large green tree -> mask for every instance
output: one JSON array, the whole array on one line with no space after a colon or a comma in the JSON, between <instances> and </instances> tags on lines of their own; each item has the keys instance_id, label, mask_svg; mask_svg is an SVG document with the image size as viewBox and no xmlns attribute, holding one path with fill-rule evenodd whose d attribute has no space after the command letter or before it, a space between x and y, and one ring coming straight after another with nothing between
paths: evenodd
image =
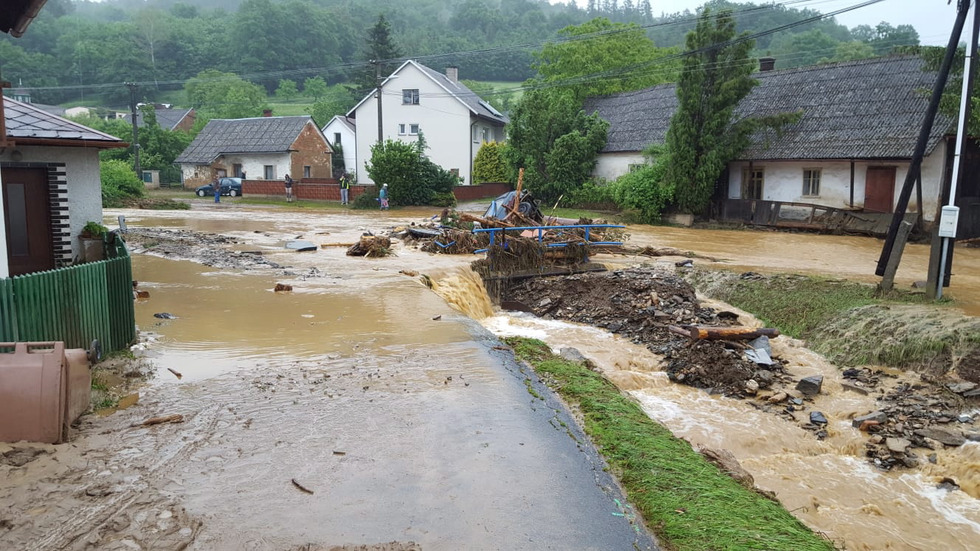
<instances>
[{"instance_id":1,"label":"large green tree","mask_svg":"<svg viewBox=\"0 0 980 551\"><path fill-rule=\"evenodd\" d=\"M614 23L605 18L600 17L579 25L567 27L560 31L558 40L545 44L537 58L535 68L540 76L540 82L551 85L560 85L573 92L577 99L645 88L656 84L675 80L679 63L667 56L678 53L676 49L656 47L653 41L648 38L642 28L635 24Z\"/></svg>"},{"instance_id":2,"label":"large green tree","mask_svg":"<svg viewBox=\"0 0 980 551\"><path fill-rule=\"evenodd\" d=\"M185 83L185 89L190 105L199 111L199 119L224 118L241 118L259 116L268 108L267 96L264 88L244 80L235 74L207 69Z\"/></svg>"},{"instance_id":3,"label":"large green tree","mask_svg":"<svg viewBox=\"0 0 980 551\"><path fill-rule=\"evenodd\" d=\"M409 143L397 140L389 140L371 145L371 158L366 167L369 176L378 186L388 184L390 205L424 205L435 204L441 206L447 206L455 201L452 194L452 187L459 183L459 177L437 165L427 157L425 152L427 147L424 137L420 132L417 142Z\"/></svg>"},{"instance_id":4,"label":"large green tree","mask_svg":"<svg viewBox=\"0 0 980 551\"><path fill-rule=\"evenodd\" d=\"M699 214L707 209L717 181L728 162L745 147L752 125L732 119L735 108L757 83L751 76L756 62L748 58L754 43L750 40L737 40L735 23L730 10L713 14L709 8L702 8L696 29L687 35L687 50L680 79L677 85L678 108L673 117L666 136L666 146L669 159L664 176L665 185L674 188L679 209L684 212Z\"/></svg>"},{"instance_id":5,"label":"large green tree","mask_svg":"<svg viewBox=\"0 0 980 551\"><path fill-rule=\"evenodd\" d=\"M547 201L557 200L560 196L579 187L589 179L599 152L605 146L608 124L594 114L587 116L573 91L561 88L545 88L528 91L513 109L508 130L509 142L503 153L514 182L519 168L524 168L524 185L538 197Z\"/></svg>"}]
</instances>

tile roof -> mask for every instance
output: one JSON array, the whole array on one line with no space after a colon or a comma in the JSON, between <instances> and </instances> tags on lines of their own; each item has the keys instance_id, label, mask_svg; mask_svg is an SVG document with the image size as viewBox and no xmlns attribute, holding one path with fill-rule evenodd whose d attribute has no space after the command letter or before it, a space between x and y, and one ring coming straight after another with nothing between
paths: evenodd
<instances>
[{"instance_id":1,"label":"tile roof","mask_svg":"<svg viewBox=\"0 0 980 551\"><path fill-rule=\"evenodd\" d=\"M192 110L191 108L181 109L172 109L160 108L154 110L158 123L163 129L174 130L177 126ZM137 120L138 127L142 128L145 123L145 118L141 115ZM127 114L123 117L130 125L132 122L132 114Z\"/></svg>"},{"instance_id":2,"label":"tile roof","mask_svg":"<svg viewBox=\"0 0 980 551\"><path fill-rule=\"evenodd\" d=\"M936 74L922 71L923 61L917 56L894 56L754 74L759 83L737 108L735 117L756 116L802 111L801 120L783 128L779 134L770 130L753 135L751 144L739 157L743 159L771 160L808 159L904 159L912 156ZM663 143L670 120L677 107L675 84L666 84L644 90L591 99L586 102L586 112L597 111L602 118L611 123L605 152L641 151L653 143ZM951 130L954 121L941 113L936 118L926 151L933 149L945 133Z\"/></svg>"},{"instance_id":3,"label":"tile roof","mask_svg":"<svg viewBox=\"0 0 980 551\"><path fill-rule=\"evenodd\" d=\"M119 138L93 129L50 113L34 105L20 102L4 96L4 111L7 136L14 139L50 140L78 140L80 144L84 143L101 142L110 147L125 144Z\"/></svg>"},{"instance_id":4,"label":"tile roof","mask_svg":"<svg viewBox=\"0 0 980 551\"><path fill-rule=\"evenodd\" d=\"M259 117L242 119L211 119L193 141L176 159L175 163L196 164L209 164L222 154L237 153L284 153L289 151L291 146L302 130L312 119L310 116Z\"/></svg>"}]
</instances>

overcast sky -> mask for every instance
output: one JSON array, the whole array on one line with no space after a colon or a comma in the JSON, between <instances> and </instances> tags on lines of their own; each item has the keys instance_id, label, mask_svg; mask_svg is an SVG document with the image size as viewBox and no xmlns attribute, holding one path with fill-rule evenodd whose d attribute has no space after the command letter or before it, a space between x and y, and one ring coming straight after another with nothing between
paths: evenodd
<instances>
[{"instance_id":1,"label":"overcast sky","mask_svg":"<svg viewBox=\"0 0 980 551\"><path fill-rule=\"evenodd\" d=\"M895 26L909 23L919 32L921 43L931 45L945 45L949 39L956 13L956 0L947 5L947 0L883 0L883 2L848 12L837 17L838 22L851 28L861 24L876 25L884 20ZM826 13L861 3L863 0L783 0L782 3L790 7L802 9L806 8ZM695 11L705 0L650 0L655 15L678 12L686 9ZM575 0L579 6L587 5L587 0ZM758 4L765 4L767 0L748 0Z\"/></svg>"}]
</instances>

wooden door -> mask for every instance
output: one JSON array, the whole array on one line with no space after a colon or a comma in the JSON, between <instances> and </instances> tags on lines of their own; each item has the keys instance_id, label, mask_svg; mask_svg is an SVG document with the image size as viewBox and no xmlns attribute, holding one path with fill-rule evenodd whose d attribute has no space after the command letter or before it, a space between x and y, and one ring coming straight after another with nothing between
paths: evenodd
<instances>
[{"instance_id":1,"label":"wooden door","mask_svg":"<svg viewBox=\"0 0 980 551\"><path fill-rule=\"evenodd\" d=\"M894 204L894 189L896 177L896 167L868 167L866 177L864 210L868 212L892 213Z\"/></svg>"},{"instance_id":2,"label":"wooden door","mask_svg":"<svg viewBox=\"0 0 980 551\"><path fill-rule=\"evenodd\" d=\"M9 272L11 276L20 275L55 268L53 251L49 193L46 169L4 168L2 172L2 187Z\"/></svg>"}]
</instances>

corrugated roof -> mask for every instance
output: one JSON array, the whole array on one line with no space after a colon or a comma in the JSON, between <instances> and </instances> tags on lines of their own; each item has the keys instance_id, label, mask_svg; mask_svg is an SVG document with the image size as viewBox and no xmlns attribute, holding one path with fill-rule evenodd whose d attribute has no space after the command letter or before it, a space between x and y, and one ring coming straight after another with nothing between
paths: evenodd
<instances>
[{"instance_id":1,"label":"corrugated roof","mask_svg":"<svg viewBox=\"0 0 980 551\"><path fill-rule=\"evenodd\" d=\"M761 132L753 136L751 145L739 156L743 159L773 160L782 159L898 159L911 158L929 101L928 91L935 83L936 73L922 71L923 61L917 56L895 56L754 74L759 83L737 108L736 117L759 116L802 111L801 120L785 127L778 134L774 131ZM587 100L587 112L595 111L611 124L605 152L641 151L651 144L663 143L670 120L677 107L675 84L667 84L644 90ZM939 114L936 119L926 151L931 151L952 126L952 118Z\"/></svg>"},{"instance_id":2,"label":"corrugated roof","mask_svg":"<svg viewBox=\"0 0 980 551\"><path fill-rule=\"evenodd\" d=\"M7 137L18 139L43 139L76 140L88 142L102 142L106 144L120 144L125 143L118 138L55 115L33 105L16 101L10 98L4 97L4 111Z\"/></svg>"},{"instance_id":3,"label":"corrugated roof","mask_svg":"<svg viewBox=\"0 0 980 551\"><path fill-rule=\"evenodd\" d=\"M307 116L260 117L241 119L212 119L174 162L192 164L209 164L222 154L239 153L283 153L287 152L306 124L313 120Z\"/></svg>"}]
</instances>

